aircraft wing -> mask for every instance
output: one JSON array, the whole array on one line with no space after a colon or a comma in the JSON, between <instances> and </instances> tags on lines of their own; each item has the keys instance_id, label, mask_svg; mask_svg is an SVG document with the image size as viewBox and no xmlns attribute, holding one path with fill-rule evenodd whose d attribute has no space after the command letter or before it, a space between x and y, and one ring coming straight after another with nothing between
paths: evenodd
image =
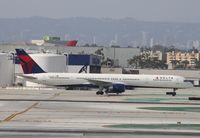
<instances>
[{"instance_id":1,"label":"aircraft wing","mask_svg":"<svg viewBox=\"0 0 200 138\"><path fill-rule=\"evenodd\" d=\"M107 86L112 86L112 82L99 80L87 79L87 81L93 84L100 86L109 87Z\"/></svg>"}]
</instances>

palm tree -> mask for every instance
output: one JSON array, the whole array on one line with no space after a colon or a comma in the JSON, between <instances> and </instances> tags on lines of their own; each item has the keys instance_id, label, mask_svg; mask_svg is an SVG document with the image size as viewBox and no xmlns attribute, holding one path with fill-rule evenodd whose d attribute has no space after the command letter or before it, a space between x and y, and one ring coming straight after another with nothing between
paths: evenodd
<instances>
[{"instance_id":1,"label":"palm tree","mask_svg":"<svg viewBox=\"0 0 200 138\"><path fill-rule=\"evenodd\" d=\"M137 67L140 66L140 62L142 61L144 57L141 55L137 55L139 56L135 56L130 59L127 60L128 64L132 66L132 64L135 68L139 68Z\"/></svg>"},{"instance_id":2,"label":"palm tree","mask_svg":"<svg viewBox=\"0 0 200 138\"><path fill-rule=\"evenodd\" d=\"M199 62L196 58L195 61L195 67L196 69L200 69L200 60Z\"/></svg>"},{"instance_id":3,"label":"palm tree","mask_svg":"<svg viewBox=\"0 0 200 138\"><path fill-rule=\"evenodd\" d=\"M184 69L186 69L189 63L189 61L187 60L185 60L181 62L184 66Z\"/></svg>"},{"instance_id":4,"label":"palm tree","mask_svg":"<svg viewBox=\"0 0 200 138\"><path fill-rule=\"evenodd\" d=\"M173 70L179 62L178 60L171 60L172 66Z\"/></svg>"},{"instance_id":5,"label":"palm tree","mask_svg":"<svg viewBox=\"0 0 200 138\"><path fill-rule=\"evenodd\" d=\"M105 58L103 51L103 48L100 49L97 49L95 52L95 54L101 57L101 62L104 63L105 61L104 62Z\"/></svg>"}]
</instances>

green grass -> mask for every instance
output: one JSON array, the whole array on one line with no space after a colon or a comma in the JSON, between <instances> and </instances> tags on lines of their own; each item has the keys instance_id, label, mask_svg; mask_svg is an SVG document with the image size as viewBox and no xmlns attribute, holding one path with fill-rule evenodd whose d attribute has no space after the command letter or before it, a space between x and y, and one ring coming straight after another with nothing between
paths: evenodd
<instances>
[{"instance_id":1,"label":"green grass","mask_svg":"<svg viewBox=\"0 0 200 138\"><path fill-rule=\"evenodd\" d=\"M192 130L200 130L200 124L121 124L117 125L109 125L105 127L120 128L126 128L141 129L176 129L187 130L185 129L189 130L187 129Z\"/></svg>"},{"instance_id":2,"label":"green grass","mask_svg":"<svg viewBox=\"0 0 200 138\"><path fill-rule=\"evenodd\" d=\"M158 102L165 101L168 100L166 101L173 100L188 100L188 98L140 98L138 99L126 99L126 101L133 102Z\"/></svg>"},{"instance_id":3,"label":"green grass","mask_svg":"<svg viewBox=\"0 0 200 138\"><path fill-rule=\"evenodd\" d=\"M200 112L200 107L140 107L142 108L137 108L140 109L152 110L161 111L179 111L194 112Z\"/></svg>"}]
</instances>

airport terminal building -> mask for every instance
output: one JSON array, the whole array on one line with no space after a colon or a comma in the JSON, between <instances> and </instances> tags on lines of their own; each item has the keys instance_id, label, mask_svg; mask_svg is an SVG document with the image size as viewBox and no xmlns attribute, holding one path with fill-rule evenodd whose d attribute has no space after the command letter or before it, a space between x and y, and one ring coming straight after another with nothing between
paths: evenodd
<instances>
[{"instance_id":1,"label":"airport terminal building","mask_svg":"<svg viewBox=\"0 0 200 138\"><path fill-rule=\"evenodd\" d=\"M39 51L37 52L48 51L55 53L66 54L94 54L98 51L102 51L100 52L103 53L104 59L110 59L114 60L115 66L126 67L128 67L128 62L126 61L134 56L141 54L140 53L140 48L132 47L101 47L95 46L97 47L85 46L68 47L66 46L39 46L17 45L0 45L0 47L1 51L8 52L12 51L14 54L16 48L22 48L26 50L30 50L28 49Z\"/></svg>"}]
</instances>

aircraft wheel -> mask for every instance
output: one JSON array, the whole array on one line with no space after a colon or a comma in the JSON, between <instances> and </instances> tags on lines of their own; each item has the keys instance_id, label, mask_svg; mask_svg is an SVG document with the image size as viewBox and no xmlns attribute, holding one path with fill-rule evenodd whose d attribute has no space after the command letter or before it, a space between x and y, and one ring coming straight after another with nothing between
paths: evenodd
<instances>
[{"instance_id":1,"label":"aircraft wheel","mask_svg":"<svg viewBox=\"0 0 200 138\"><path fill-rule=\"evenodd\" d=\"M96 95L99 95L100 94L98 90L96 93Z\"/></svg>"},{"instance_id":2,"label":"aircraft wheel","mask_svg":"<svg viewBox=\"0 0 200 138\"><path fill-rule=\"evenodd\" d=\"M101 91L97 91L96 94L97 95L103 95L105 93Z\"/></svg>"},{"instance_id":3,"label":"aircraft wheel","mask_svg":"<svg viewBox=\"0 0 200 138\"><path fill-rule=\"evenodd\" d=\"M172 96L176 96L176 92L174 92L173 91Z\"/></svg>"},{"instance_id":4,"label":"aircraft wheel","mask_svg":"<svg viewBox=\"0 0 200 138\"><path fill-rule=\"evenodd\" d=\"M176 96L176 92L166 92L166 95L169 95Z\"/></svg>"}]
</instances>

